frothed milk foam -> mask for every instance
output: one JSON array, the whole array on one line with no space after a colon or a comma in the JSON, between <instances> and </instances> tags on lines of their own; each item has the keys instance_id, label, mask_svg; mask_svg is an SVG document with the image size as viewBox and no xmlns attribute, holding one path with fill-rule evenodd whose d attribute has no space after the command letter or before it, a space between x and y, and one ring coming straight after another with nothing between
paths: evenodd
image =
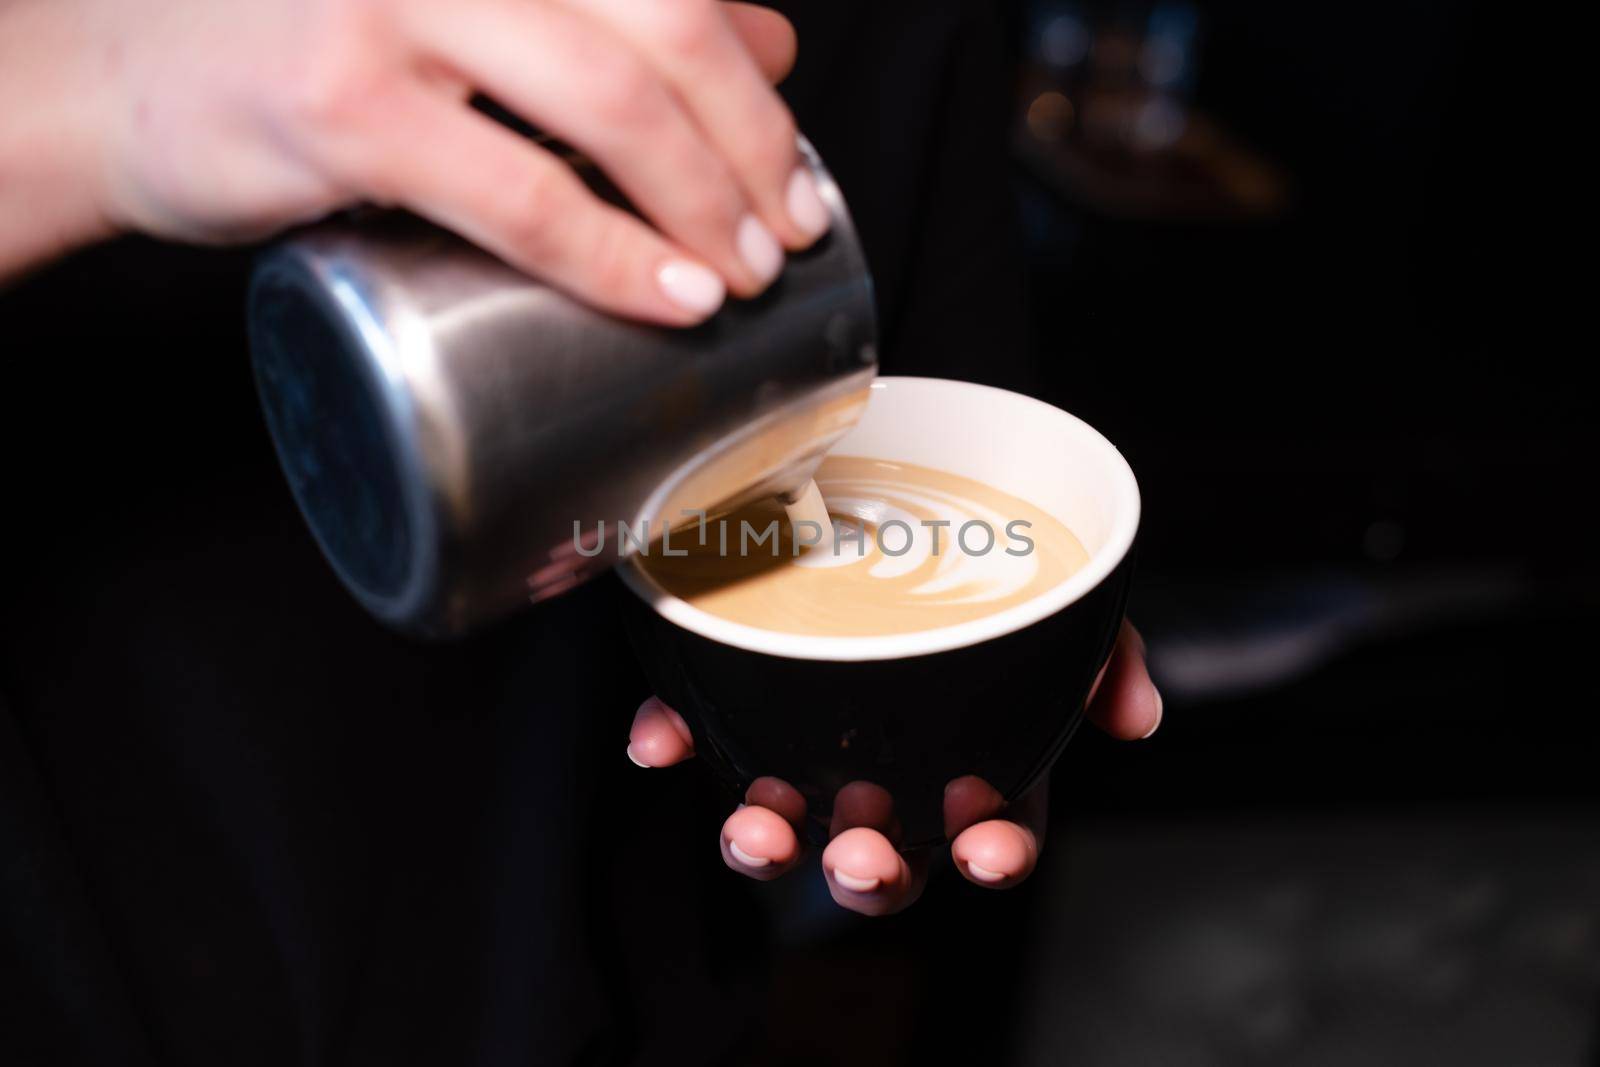
<instances>
[{"instance_id":1,"label":"frothed milk foam","mask_svg":"<svg viewBox=\"0 0 1600 1067\"><path fill-rule=\"evenodd\" d=\"M795 531L797 538L808 547L820 552L830 551L834 544L834 532L827 504L815 479L808 481L802 492L793 501L785 503L785 510L791 530ZM814 537L816 544L809 544Z\"/></svg>"},{"instance_id":2,"label":"frothed milk foam","mask_svg":"<svg viewBox=\"0 0 1600 1067\"><path fill-rule=\"evenodd\" d=\"M788 506L769 500L709 522L699 537L693 527L672 536L669 556L658 544L642 566L664 589L704 611L751 627L799 634L861 636L917 632L969 621L1020 605L1059 584L1087 562L1087 552L1065 524L1027 502L977 481L930 468L858 457L830 456L819 466L814 485ZM809 545L817 531L799 522L821 523L822 543ZM777 536L759 543L754 539L776 522ZM833 528L826 523L829 512L839 521Z\"/></svg>"}]
</instances>

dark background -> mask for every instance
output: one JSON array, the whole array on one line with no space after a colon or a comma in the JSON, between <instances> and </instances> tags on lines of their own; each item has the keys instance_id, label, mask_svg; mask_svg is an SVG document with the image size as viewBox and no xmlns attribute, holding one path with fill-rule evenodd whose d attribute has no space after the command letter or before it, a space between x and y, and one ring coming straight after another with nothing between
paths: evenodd
<instances>
[{"instance_id":1,"label":"dark background","mask_svg":"<svg viewBox=\"0 0 1600 1067\"><path fill-rule=\"evenodd\" d=\"M1510 8L1436 3L1316 5L1212 3L817 6L796 11L803 59L787 91L856 210L883 297L886 367L1021 385L1090 420L1127 453L1147 504L1135 606L1167 704L1160 734L1134 746L1082 732L1055 770L1046 858L1030 884L1000 896L965 884L943 865L916 908L875 922L835 910L813 865L772 886L750 885L721 869L710 838L728 802L696 769L637 774L620 753L639 681L628 664L582 640L610 618L604 588L461 647L418 649L378 631L343 598L298 523L253 405L239 315L250 254L124 242L80 255L1 295L7 552L3 695L17 722L6 743L8 897L22 1047L46 1061L108 1062L139 1045L153 1062L600 1062L1245 1064L1600 1063L1600 779L1595 774L1592 393L1579 387L1520 238L1566 208L1546 179Z\"/></svg>"}]
</instances>

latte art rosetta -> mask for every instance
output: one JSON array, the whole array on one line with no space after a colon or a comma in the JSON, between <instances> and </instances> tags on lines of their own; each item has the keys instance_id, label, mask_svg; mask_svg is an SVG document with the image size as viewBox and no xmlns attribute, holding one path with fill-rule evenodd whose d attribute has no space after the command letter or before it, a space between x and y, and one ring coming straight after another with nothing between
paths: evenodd
<instances>
[{"instance_id":1,"label":"latte art rosetta","mask_svg":"<svg viewBox=\"0 0 1600 1067\"><path fill-rule=\"evenodd\" d=\"M710 522L713 531L702 545L693 528L672 535L671 546L685 556L654 553L641 562L649 575L666 590L705 611L744 625L797 634L856 636L908 633L948 626L995 613L1034 598L1065 580L1088 560L1083 547L1062 523L1031 504L970 479L914 465L835 455L825 460L815 478L835 522L832 547L807 547L819 539L802 524L797 532L776 502L762 503ZM758 533L777 521L778 538L758 543L740 534L747 528Z\"/></svg>"}]
</instances>

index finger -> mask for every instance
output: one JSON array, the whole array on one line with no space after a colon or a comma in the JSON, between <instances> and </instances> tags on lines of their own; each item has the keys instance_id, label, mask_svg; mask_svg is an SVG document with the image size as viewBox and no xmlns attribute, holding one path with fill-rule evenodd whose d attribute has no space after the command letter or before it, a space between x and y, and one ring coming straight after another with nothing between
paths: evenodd
<instances>
[{"instance_id":1,"label":"index finger","mask_svg":"<svg viewBox=\"0 0 1600 1067\"><path fill-rule=\"evenodd\" d=\"M738 18L743 29L751 29L760 17L747 12L735 15L715 0L676 0L642 5L635 0L566 0L603 20L655 67L680 98L707 139L732 170L763 222L792 250L807 247L826 231L832 219L800 154L797 128L789 109L771 87L732 19ZM776 36L770 28L762 31L776 47Z\"/></svg>"}]
</instances>

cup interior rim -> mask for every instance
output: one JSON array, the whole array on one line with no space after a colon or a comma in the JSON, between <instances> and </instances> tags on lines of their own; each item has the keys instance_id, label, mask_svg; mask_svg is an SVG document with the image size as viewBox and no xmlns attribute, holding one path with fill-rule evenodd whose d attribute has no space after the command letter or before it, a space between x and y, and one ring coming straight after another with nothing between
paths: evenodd
<instances>
[{"instance_id":1,"label":"cup interior rim","mask_svg":"<svg viewBox=\"0 0 1600 1067\"><path fill-rule=\"evenodd\" d=\"M1103 543L1091 554L1088 563L1053 587L1014 607L962 623L906 633L863 636L797 634L748 626L711 614L666 591L642 568L638 555L624 561L617 570L628 588L668 622L721 644L781 658L842 662L903 659L964 648L1022 630L1069 607L1099 586L1119 566L1133 545L1140 519L1141 501L1137 482L1129 464L1112 443L1084 421L1039 399L977 383L924 377L892 376L876 378L872 389L893 389L899 382L915 388L1004 394L1013 403L1030 406L1046 418L1065 421L1089 442L1090 451L1098 455L1113 485L1112 525Z\"/></svg>"}]
</instances>

